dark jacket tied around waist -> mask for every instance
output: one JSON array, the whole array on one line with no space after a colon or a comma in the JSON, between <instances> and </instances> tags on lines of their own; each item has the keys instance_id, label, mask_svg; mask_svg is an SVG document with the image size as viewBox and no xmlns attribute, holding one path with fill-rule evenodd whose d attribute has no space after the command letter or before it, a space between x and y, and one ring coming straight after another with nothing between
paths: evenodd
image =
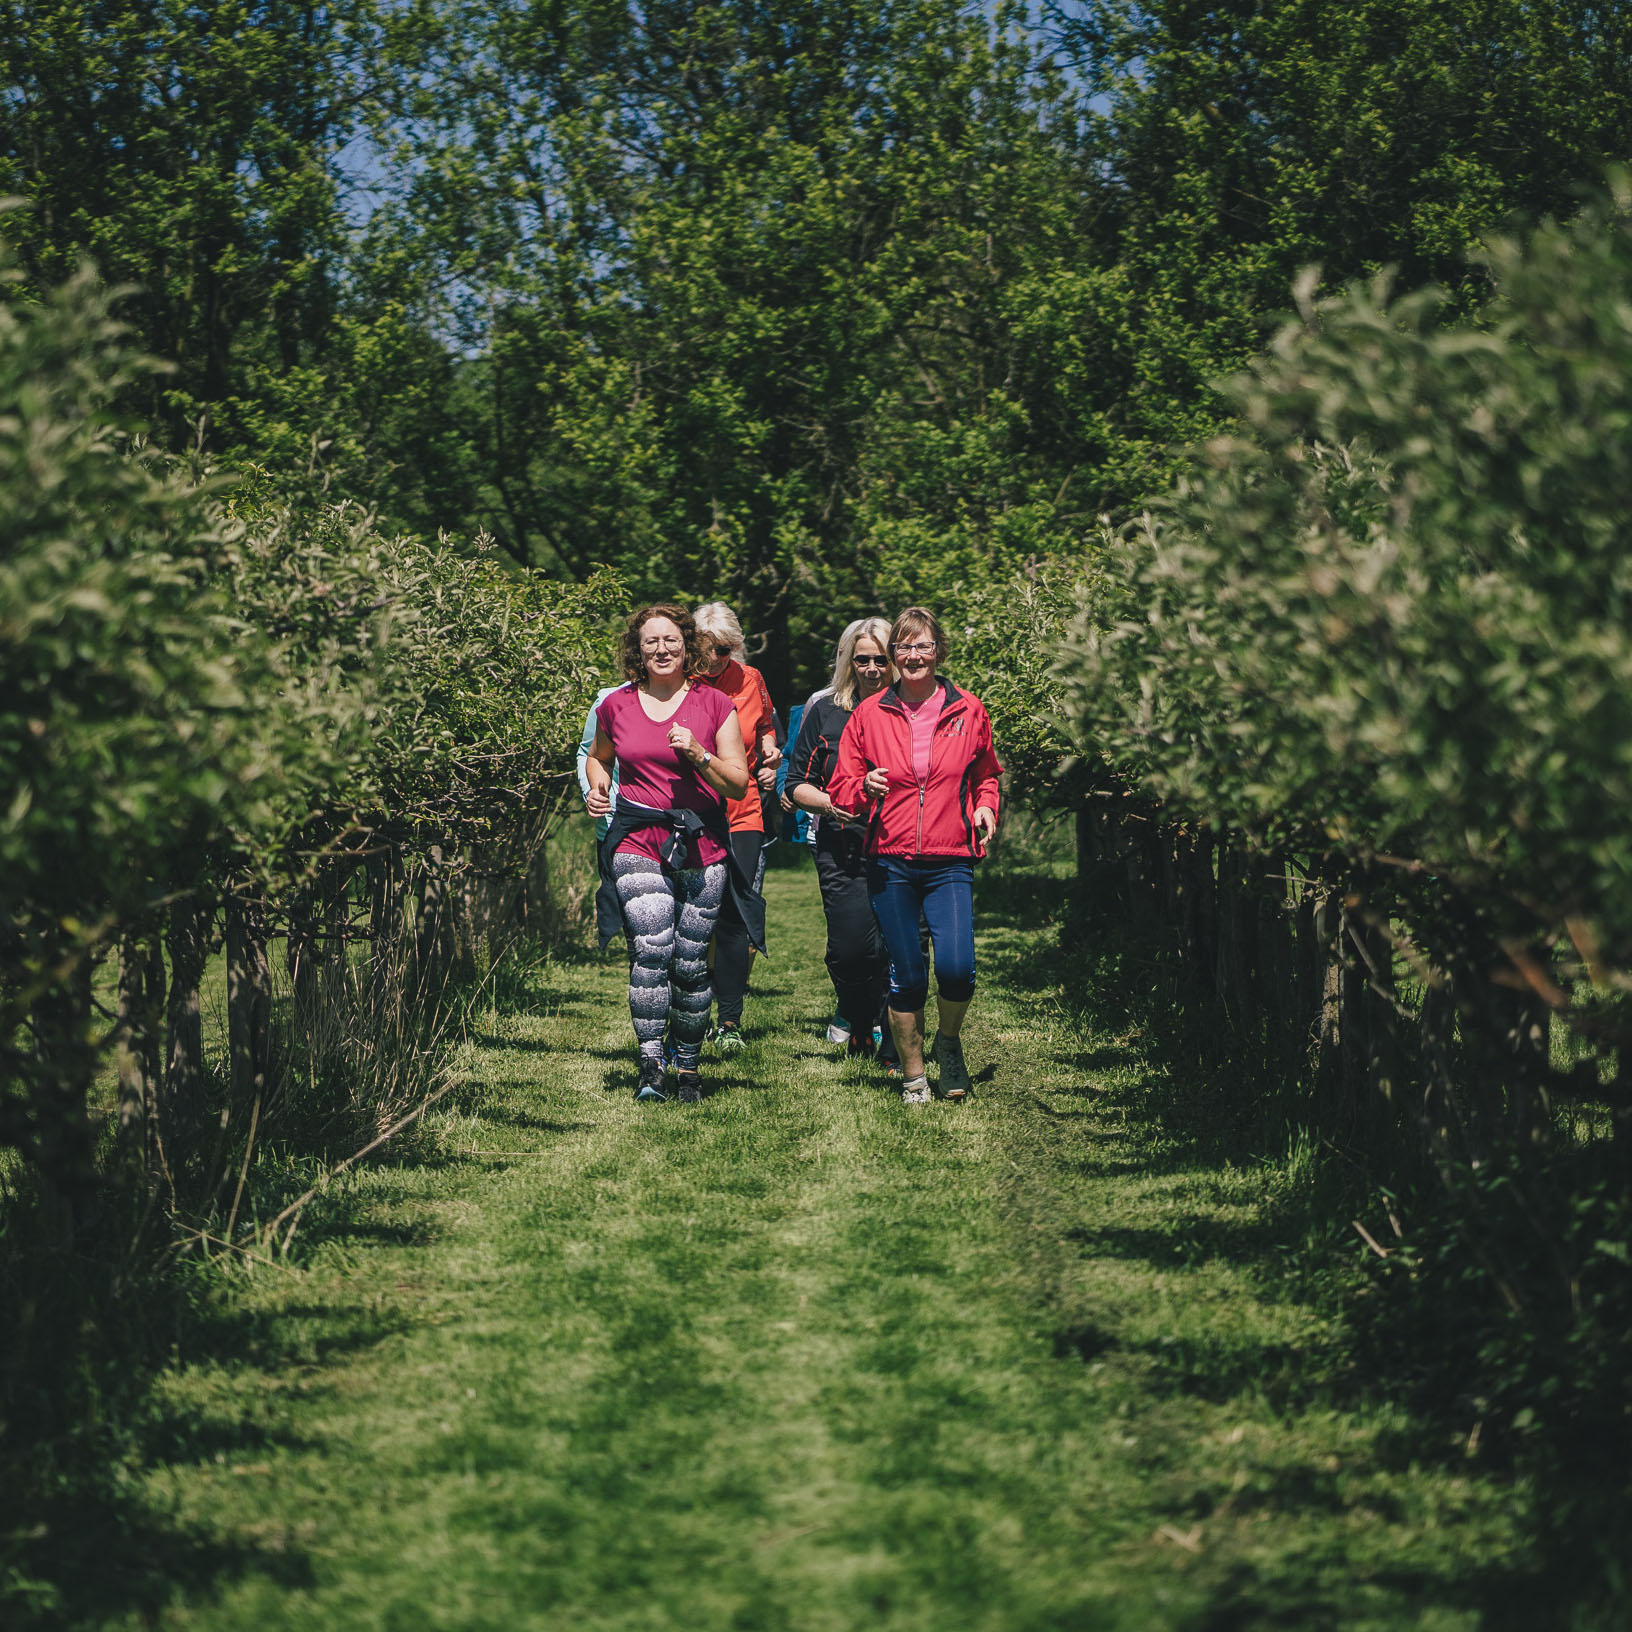
<instances>
[{"instance_id":1,"label":"dark jacket tied around waist","mask_svg":"<svg viewBox=\"0 0 1632 1632\"><path fill-rule=\"evenodd\" d=\"M677 872L685 868L687 854L698 837L706 832L724 848L729 894L748 932L751 945L765 953L765 900L753 887L753 881L743 872L731 845L724 807L706 814L692 810L658 809L620 800L613 813L610 828L600 844L600 884L596 897L596 920L601 950L625 929L621 905L612 878L612 859L625 839L634 832L653 827L668 828L670 836L660 845L660 862L666 872Z\"/></svg>"}]
</instances>

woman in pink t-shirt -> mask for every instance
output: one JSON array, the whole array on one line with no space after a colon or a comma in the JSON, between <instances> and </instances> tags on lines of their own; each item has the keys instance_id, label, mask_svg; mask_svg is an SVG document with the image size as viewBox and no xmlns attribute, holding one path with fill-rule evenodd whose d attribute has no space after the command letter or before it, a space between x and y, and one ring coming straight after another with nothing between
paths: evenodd
<instances>
[{"instance_id":1,"label":"woman in pink t-shirt","mask_svg":"<svg viewBox=\"0 0 1632 1632\"><path fill-rule=\"evenodd\" d=\"M611 771L615 762L619 780L618 813L608 842L616 845L609 869L633 952L628 998L640 1055L637 1099L649 1101L664 1099L663 1039L666 1026L676 1054L678 1098L689 1103L700 1098L698 1059L713 999L705 952L727 889L725 799L740 798L750 785L744 745L732 700L716 689L690 683L705 661L692 615L676 605L646 606L629 618L621 645L626 684L596 706L597 734L585 762L590 816L611 815Z\"/></svg>"}]
</instances>

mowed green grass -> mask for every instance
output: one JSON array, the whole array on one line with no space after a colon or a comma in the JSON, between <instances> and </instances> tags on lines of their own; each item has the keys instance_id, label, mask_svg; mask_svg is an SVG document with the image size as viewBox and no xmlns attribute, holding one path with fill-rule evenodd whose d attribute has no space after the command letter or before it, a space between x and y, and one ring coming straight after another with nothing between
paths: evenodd
<instances>
[{"instance_id":1,"label":"mowed green grass","mask_svg":"<svg viewBox=\"0 0 1632 1632\"><path fill-rule=\"evenodd\" d=\"M469 1086L438 1128L442 1156L362 1171L283 1270L258 1269L232 1293L207 1352L183 1359L159 1381L152 1458L131 1493L151 1567L140 1585L111 1577L70 1596L83 1623L184 1628L921 1629L1460 1627L1500 1624L1499 1582L1521 1559L1525 1493L1478 1480L1421 1446L1404 1411L1339 1383L1341 1336L1282 1272L1270 1229L1288 1174L1201 1160L1147 1117L1140 1043L1067 1014L1048 991L1054 932L1022 911L983 918L987 978L966 1036L978 1094L963 1106L903 1107L879 1076L841 1065L819 1035L830 1002L814 877L809 868L768 877L774 961L758 965L742 1057L706 1066L715 1092L700 1107L636 1106L621 957L540 966L521 999L487 1015L457 1062Z\"/></svg>"}]
</instances>

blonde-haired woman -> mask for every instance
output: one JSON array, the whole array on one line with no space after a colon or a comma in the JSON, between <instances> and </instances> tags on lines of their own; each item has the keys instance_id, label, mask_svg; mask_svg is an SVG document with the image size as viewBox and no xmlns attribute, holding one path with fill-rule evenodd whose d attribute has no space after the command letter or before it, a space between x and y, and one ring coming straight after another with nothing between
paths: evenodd
<instances>
[{"instance_id":1,"label":"blonde-haired woman","mask_svg":"<svg viewBox=\"0 0 1632 1632\"><path fill-rule=\"evenodd\" d=\"M745 642L739 621L729 605L717 601L698 607L692 615L703 650L703 667L698 680L728 697L734 705L747 757L751 783L741 797L726 800L732 852L744 874L757 885L765 839L762 790L774 790L780 753L776 743L775 718L768 690L759 671L745 662ZM752 955L748 929L730 901L721 908L716 930L713 976L718 1018L715 1045L722 1056L737 1053L745 1046L740 1030Z\"/></svg>"},{"instance_id":2,"label":"blonde-haired woman","mask_svg":"<svg viewBox=\"0 0 1632 1632\"><path fill-rule=\"evenodd\" d=\"M837 995L838 1011L851 1028L848 1049L852 1057L872 1054L874 1029L884 1023L890 959L870 901L864 855L864 825L836 809L826 790L846 725L860 702L881 692L896 676L888 654L890 626L883 618L858 618L846 628L836 648L831 692L818 695L807 707L792 754L788 794L795 805L813 814L818 880L828 927L825 961Z\"/></svg>"}]
</instances>

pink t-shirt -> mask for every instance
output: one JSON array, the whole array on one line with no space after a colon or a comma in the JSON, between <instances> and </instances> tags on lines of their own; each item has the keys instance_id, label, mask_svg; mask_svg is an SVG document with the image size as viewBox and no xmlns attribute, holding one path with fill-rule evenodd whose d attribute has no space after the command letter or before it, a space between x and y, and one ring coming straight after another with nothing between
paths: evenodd
<instances>
[{"instance_id":1,"label":"pink t-shirt","mask_svg":"<svg viewBox=\"0 0 1632 1632\"><path fill-rule=\"evenodd\" d=\"M646 715L638 689L630 683L609 694L596 708L596 717L616 751L619 777L619 801L663 809L688 809L706 814L723 809L724 799L704 782L700 774L669 745L668 732L673 725L686 725L704 751L715 752L717 732L735 708L732 699L714 688L693 684L673 714L659 722ZM634 853L660 859L662 846L669 838L668 829L654 827L632 833L619 845L619 853ZM687 858L688 866L705 866L724 859L724 848L706 833L695 841Z\"/></svg>"},{"instance_id":2,"label":"pink t-shirt","mask_svg":"<svg viewBox=\"0 0 1632 1632\"><path fill-rule=\"evenodd\" d=\"M921 786L928 782L933 734L943 707L944 691L938 684L936 688L923 702L915 704L902 697L901 701L908 715L912 738L914 780Z\"/></svg>"}]
</instances>

